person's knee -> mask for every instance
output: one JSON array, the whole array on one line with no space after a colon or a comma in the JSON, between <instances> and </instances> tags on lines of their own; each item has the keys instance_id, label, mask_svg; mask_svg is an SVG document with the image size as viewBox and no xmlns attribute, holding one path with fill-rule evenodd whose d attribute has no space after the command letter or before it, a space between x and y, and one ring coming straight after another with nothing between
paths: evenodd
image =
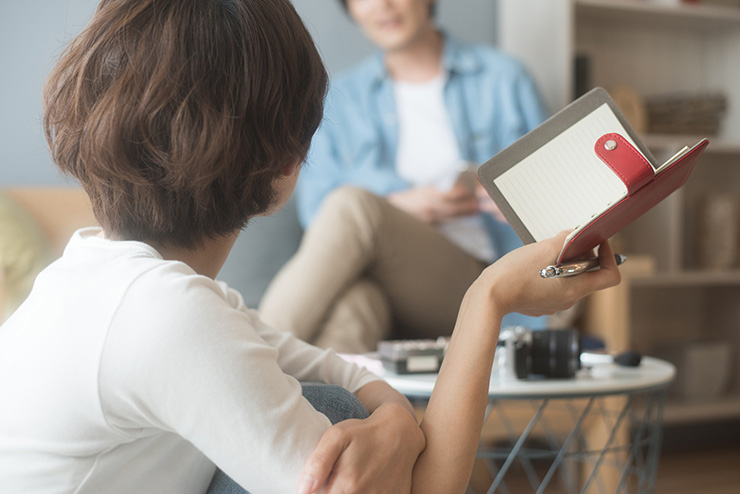
<instances>
[{"instance_id":1,"label":"person's knee","mask_svg":"<svg viewBox=\"0 0 740 494\"><path fill-rule=\"evenodd\" d=\"M325 200L328 204L340 205L346 207L362 207L370 205L374 202L381 199L379 196L361 187L350 185L346 185L337 188L328 194Z\"/></svg>"},{"instance_id":2,"label":"person's knee","mask_svg":"<svg viewBox=\"0 0 740 494\"><path fill-rule=\"evenodd\" d=\"M208 489L207 494L248 494L250 493L240 486L224 472L222 470L218 469L215 474Z\"/></svg>"},{"instance_id":3,"label":"person's knee","mask_svg":"<svg viewBox=\"0 0 740 494\"><path fill-rule=\"evenodd\" d=\"M363 419L369 416L368 412L358 398L345 389L339 386L320 383L302 383L303 395L316 410L327 416L333 424L349 419Z\"/></svg>"},{"instance_id":4,"label":"person's knee","mask_svg":"<svg viewBox=\"0 0 740 494\"><path fill-rule=\"evenodd\" d=\"M326 198L322 207L323 212L332 218L332 221L342 222L344 227L361 229L359 231L376 230L383 220L384 211L387 206L387 200L365 189L354 186L342 186L331 192Z\"/></svg>"}]
</instances>

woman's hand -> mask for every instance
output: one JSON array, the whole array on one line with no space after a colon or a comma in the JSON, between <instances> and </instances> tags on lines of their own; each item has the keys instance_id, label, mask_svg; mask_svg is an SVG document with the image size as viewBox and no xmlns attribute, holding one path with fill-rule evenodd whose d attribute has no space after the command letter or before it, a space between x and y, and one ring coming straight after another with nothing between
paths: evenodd
<instances>
[{"instance_id":1,"label":"woman's hand","mask_svg":"<svg viewBox=\"0 0 740 494\"><path fill-rule=\"evenodd\" d=\"M599 248L600 270L569 277L544 279L539 276L539 270L554 263L562 247L568 232L562 232L555 237L522 247L509 253L487 268L476 281L473 286L496 304L500 314L515 312L536 316L544 315L567 309L592 292L619 284L621 277L611 248L606 241Z\"/></svg>"},{"instance_id":2,"label":"woman's hand","mask_svg":"<svg viewBox=\"0 0 740 494\"><path fill-rule=\"evenodd\" d=\"M411 488L412 472L418 457L425 447L424 435L409 410L401 404L389 402L381 405L365 420L346 420L333 426L325 432L316 448L306 461L299 486L299 494L312 494L316 492L327 494L340 494L359 493L366 494L409 493Z\"/></svg>"},{"instance_id":3,"label":"woman's hand","mask_svg":"<svg viewBox=\"0 0 740 494\"><path fill-rule=\"evenodd\" d=\"M443 220L476 214L479 212L477 197L471 190L457 183L449 192L443 192L433 186L417 187L394 193L388 196L388 201L396 207L427 223L436 223Z\"/></svg>"}]
</instances>

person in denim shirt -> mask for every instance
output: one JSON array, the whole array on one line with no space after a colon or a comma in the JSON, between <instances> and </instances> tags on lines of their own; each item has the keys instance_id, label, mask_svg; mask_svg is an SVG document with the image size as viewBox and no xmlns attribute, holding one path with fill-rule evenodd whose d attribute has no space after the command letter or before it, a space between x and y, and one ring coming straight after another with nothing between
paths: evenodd
<instances>
[{"instance_id":1,"label":"person in denim shirt","mask_svg":"<svg viewBox=\"0 0 740 494\"><path fill-rule=\"evenodd\" d=\"M349 353L373 350L378 340L390 337L433 337L449 335L464 291L486 265L522 244L480 185L473 189L455 181L461 168L480 165L541 123L547 116L534 82L519 62L491 47L462 42L440 31L433 22L434 0L350 0L341 2L356 24L381 50L332 82L325 106L325 118L314 139L305 170L298 183L298 215L306 231L300 249L269 286L259 309L266 320L315 344ZM537 328L545 327L546 320L511 314L503 322Z\"/></svg>"}]
</instances>

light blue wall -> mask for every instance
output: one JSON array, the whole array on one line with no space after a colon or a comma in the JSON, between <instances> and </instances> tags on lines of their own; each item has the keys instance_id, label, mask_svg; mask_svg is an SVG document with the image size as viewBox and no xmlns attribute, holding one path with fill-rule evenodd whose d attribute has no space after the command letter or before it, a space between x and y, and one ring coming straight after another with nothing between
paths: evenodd
<instances>
[{"instance_id":1,"label":"light blue wall","mask_svg":"<svg viewBox=\"0 0 740 494\"><path fill-rule=\"evenodd\" d=\"M41 93L43 82L63 44L81 29L90 17L98 1L92 0L35 0L30 2L7 0L0 0L0 185L63 183L50 161L41 129Z\"/></svg>"},{"instance_id":2,"label":"light blue wall","mask_svg":"<svg viewBox=\"0 0 740 494\"><path fill-rule=\"evenodd\" d=\"M50 161L41 129L41 91L44 80L64 44L80 31L91 16L98 0L0 0L0 185L44 185L65 183ZM315 38L331 73L344 69L359 57L369 53L371 48L341 10L337 0L293 0ZM495 42L495 0L439 0L438 21L449 32L469 40L491 43Z\"/></svg>"},{"instance_id":3,"label":"light blue wall","mask_svg":"<svg viewBox=\"0 0 740 494\"><path fill-rule=\"evenodd\" d=\"M338 0L293 0L294 4L312 33L330 72L334 73L351 65L359 58L372 52L372 45L361 36L356 28L343 11ZM496 21L497 0L439 0L436 17L439 25L445 30L466 40L491 44L497 42Z\"/></svg>"}]
</instances>

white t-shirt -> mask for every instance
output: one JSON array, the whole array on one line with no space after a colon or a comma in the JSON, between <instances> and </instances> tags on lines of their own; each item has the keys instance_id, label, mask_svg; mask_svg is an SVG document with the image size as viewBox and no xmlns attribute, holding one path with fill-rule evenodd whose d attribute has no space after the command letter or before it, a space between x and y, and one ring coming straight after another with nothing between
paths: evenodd
<instances>
[{"instance_id":1,"label":"white t-shirt","mask_svg":"<svg viewBox=\"0 0 740 494\"><path fill-rule=\"evenodd\" d=\"M0 330L0 493L204 494L214 472L214 463L252 493L295 493L302 465L330 423L302 397L299 381L322 381L342 386L353 392L377 378L328 351L320 350L263 324L255 311L246 308L240 294L176 261L166 261L151 247L140 242L107 240L98 236L99 229L85 229L74 234L62 257L40 274L29 298Z\"/></svg>"},{"instance_id":2,"label":"white t-shirt","mask_svg":"<svg viewBox=\"0 0 740 494\"><path fill-rule=\"evenodd\" d=\"M445 73L441 73L429 81L418 83L394 81L394 90L399 126L399 143L396 159L397 173L406 181L417 186L433 185L443 190L449 189L453 184L462 161L454 131L444 103L444 88L446 77Z\"/></svg>"},{"instance_id":3,"label":"white t-shirt","mask_svg":"<svg viewBox=\"0 0 740 494\"><path fill-rule=\"evenodd\" d=\"M444 102L444 88L446 75L443 71L438 76L428 81L420 83L412 83L401 81L394 81L394 90L399 126L399 144L396 159L396 165L399 176L414 186L433 186L445 192L452 188L458 174L465 165L462 159L452 125ZM483 218L479 215L445 220L437 225L440 232L466 252L478 259L489 262L495 260L495 254L484 225Z\"/></svg>"}]
</instances>

